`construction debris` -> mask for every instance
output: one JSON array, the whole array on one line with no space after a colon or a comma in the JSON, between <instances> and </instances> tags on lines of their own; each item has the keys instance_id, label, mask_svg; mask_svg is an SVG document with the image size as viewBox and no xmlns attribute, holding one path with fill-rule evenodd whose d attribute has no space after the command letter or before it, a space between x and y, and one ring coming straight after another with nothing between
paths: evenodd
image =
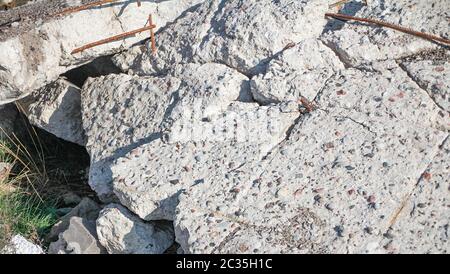
<instances>
[{"instance_id":1,"label":"construction debris","mask_svg":"<svg viewBox=\"0 0 450 274\"><path fill-rule=\"evenodd\" d=\"M75 49L70 53L73 54L79 53L87 49L91 48L108 43L126 38L145 31L154 29L157 25L151 25L131 31L127 32L117 35L88 44L78 48Z\"/></svg>"},{"instance_id":2,"label":"construction debris","mask_svg":"<svg viewBox=\"0 0 450 274\"><path fill-rule=\"evenodd\" d=\"M334 18L339 20L346 21L352 20L366 23L373 24L389 28L425 39L450 45L450 40L434 35L422 32L412 30L408 28L393 24L385 22L378 20L367 18L361 18L342 14L330 13L326 13L325 16Z\"/></svg>"},{"instance_id":3,"label":"construction debris","mask_svg":"<svg viewBox=\"0 0 450 274\"><path fill-rule=\"evenodd\" d=\"M99 6L105 4L117 2L119 0L100 0L102 1L98 1L82 5L65 9L62 11L55 14L56 15L64 15L81 11L89 9L93 7Z\"/></svg>"},{"instance_id":4,"label":"construction debris","mask_svg":"<svg viewBox=\"0 0 450 274\"><path fill-rule=\"evenodd\" d=\"M150 32L151 46L152 54L155 55L157 50L156 47L155 36L153 27L152 29L151 27ZM150 13L149 18L149 24L152 25L153 25L152 15Z\"/></svg>"}]
</instances>

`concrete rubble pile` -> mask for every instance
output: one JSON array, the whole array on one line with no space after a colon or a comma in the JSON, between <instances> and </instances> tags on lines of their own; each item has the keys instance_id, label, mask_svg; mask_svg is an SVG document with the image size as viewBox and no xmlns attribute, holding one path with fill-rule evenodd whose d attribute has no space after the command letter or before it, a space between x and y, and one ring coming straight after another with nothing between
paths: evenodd
<instances>
[{"instance_id":1,"label":"concrete rubble pile","mask_svg":"<svg viewBox=\"0 0 450 274\"><path fill-rule=\"evenodd\" d=\"M184 253L449 253L450 189L450 96L450 51L442 45L390 29L325 19L330 0L279 0L142 1L142 7L114 5L85 11L44 22L30 31L0 38L0 103L22 102L31 123L65 140L85 146L91 157L89 183L102 203L91 217L72 214L55 236L54 253L163 253L175 244ZM361 1L349 1L340 12L360 17L380 19L449 38L448 1L392 0L372 0L367 6ZM69 54L74 47L141 26L150 12L157 23L157 53L152 55L148 33L91 49L77 55ZM64 73L107 55L114 72L91 77L78 87ZM83 238L68 251L74 233Z\"/></svg>"}]
</instances>

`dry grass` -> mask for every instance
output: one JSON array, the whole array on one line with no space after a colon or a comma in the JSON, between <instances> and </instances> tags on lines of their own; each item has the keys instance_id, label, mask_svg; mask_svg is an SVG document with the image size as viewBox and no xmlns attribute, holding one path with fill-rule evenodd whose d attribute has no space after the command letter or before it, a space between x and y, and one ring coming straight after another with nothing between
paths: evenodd
<instances>
[{"instance_id":1,"label":"dry grass","mask_svg":"<svg viewBox=\"0 0 450 274\"><path fill-rule=\"evenodd\" d=\"M10 138L6 140L0 141L0 161L11 166L11 170L7 170L5 175L0 182L0 247L4 245L10 237L16 234L20 234L36 242L39 242L40 236L56 222L56 202L41 195L40 190L44 188L48 180L45 169L45 162L41 162L41 159L36 159L25 146L16 139Z\"/></svg>"},{"instance_id":2,"label":"dry grass","mask_svg":"<svg viewBox=\"0 0 450 274\"><path fill-rule=\"evenodd\" d=\"M13 168L5 172L5 176L0 176L0 249L14 234L19 234L39 244L51 227L58 220L57 208L61 207L61 196L70 191L82 196L95 196L87 184L85 174L80 174L80 171L84 171L89 164L89 158L83 149L75 145L66 143L29 125L28 121L24 118L23 123L24 133L19 137L15 136L7 136L0 140L0 162L6 163Z\"/></svg>"}]
</instances>

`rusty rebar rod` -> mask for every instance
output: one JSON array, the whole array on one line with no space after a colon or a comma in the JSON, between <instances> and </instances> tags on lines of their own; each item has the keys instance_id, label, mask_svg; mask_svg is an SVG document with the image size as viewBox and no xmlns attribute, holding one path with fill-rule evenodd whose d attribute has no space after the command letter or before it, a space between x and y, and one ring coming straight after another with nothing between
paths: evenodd
<instances>
[{"instance_id":1,"label":"rusty rebar rod","mask_svg":"<svg viewBox=\"0 0 450 274\"><path fill-rule=\"evenodd\" d=\"M154 30L154 28L151 28L150 30L151 46L152 54L155 55L156 55L156 50L157 52L156 46ZM152 25L153 25L152 15L150 13L149 18L149 24Z\"/></svg>"},{"instance_id":2,"label":"rusty rebar rod","mask_svg":"<svg viewBox=\"0 0 450 274\"><path fill-rule=\"evenodd\" d=\"M99 6L105 4L117 2L120 0L99 0L101 1L97 1L83 5L72 7L65 9L62 11L55 14L55 15L59 15L72 13L88 9L94 7ZM141 0L136 0L137 2L137 6L140 7L141 7Z\"/></svg>"},{"instance_id":3,"label":"rusty rebar rod","mask_svg":"<svg viewBox=\"0 0 450 274\"><path fill-rule=\"evenodd\" d=\"M70 7L61 11L53 15L61 15L73 13L81 11L94 7L109 3L111 3L119 1L120 0L102 0L98 1L74 7Z\"/></svg>"},{"instance_id":4,"label":"rusty rebar rod","mask_svg":"<svg viewBox=\"0 0 450 274\"><path fill-rule=\"evenodd\" d=\"M305 97L301 96L298 102L305 107L305 108L308 113L311 112L316 109L316 106L311 102L307 99Z\"/></svg>"},{"instance_id":5,"label":"rusty rebar rod","mask_svg":"<svg viewBox=\"0 0 450 274\"><path fill-rule=\"evenodd\" d=\"M74 49L71 53L71 54L75 54L83 51L90 48L105 44L111 42L123 39L128 37L139 33L142 32L150 30L156 27L156 25L155 25L149 24L151 25L141 28L127 32L117 35L88 44L78 48Z\"/></svg>"},{"instance_id":6,"label":"rusty rebar rod","mask_svg":"<svg viewBox=\"0 0 450 274\"><path fill-rule=\"evenodd\" d=\"M345 21L351 20L373 24L389 28L405 33L419 37L427 40L436 41L446 44L450 45L450 40L434 35L422 32L412 30L412 29L389 23L373 19L355 17L347 15L332 13L326 13L325 16Z\"/></svg>"}]
</instances>

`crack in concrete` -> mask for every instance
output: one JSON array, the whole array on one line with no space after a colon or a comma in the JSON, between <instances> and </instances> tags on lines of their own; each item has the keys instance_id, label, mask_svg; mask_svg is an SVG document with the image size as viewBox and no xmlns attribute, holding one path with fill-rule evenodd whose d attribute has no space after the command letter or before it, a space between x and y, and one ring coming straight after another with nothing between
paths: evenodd
<instances>
[{"instance_id":1,"label":"crack in concrete","mask_svg":"<svg viewBox=\"0 0 450 274\"><path fill-rule=\"evenodd\" d=\"M284 138L275 145L262 157L262 160L266 159L272 152L272 151L278 147L283 143L287 141L290 137L293 131L293 130L298 123L300 123L300 121L304 115L305 114L301 113L299 115L294 121L288 128L285 133L285 134Z\"/></svg>"},{"instance_id":2,"label":"crack in concrete","mask_svg":"<svg viewBox=\"0 0 450 274\"><path fill-rule=\"evenodd\" d=\"M448 113L450 113L446 110L437 102L435 100L431 95L426 86L421 83L420 82L420 81L416 79L401 61L397 60L395 60L395 61L400 69L405 72L405 73L409 79L415 83L419 88L421 90L429 97L440 110L445 112Z\"/></svg>"},{"instance_id":3,"label":"crack in concrete","mask_svg":"<svg viewBox=\"0 0 450 274\"><path fill-rule=\"evenodd\" d=\"M288 129L285 134L285 138L283 139L270 149L266 154L260 161L261 162L265 160L270 155L275 151L279 152L282 145L284 143L288 141L296 125L301 126L301 125L309 115L310 114L305 114L301 113L294 121L294 122ZM274 156L278 154L272 154L274 155L265 166L264 170L259 174L258 178L261 178L267 171L267 167L270 166L275 157Z\"/></svg>"},{"instance_id":4,"label":"crack in concrete","mask_svg":"<svg viewBox=\"0 0 450 274\"><path fill-rule=\"evenodd\" d=\"M313 100L312 100L315 105L317 106L319 105L318 102L325 89L328 85L329 81L335 77L338 73L333 73L332 75L325 80L323 85L319 91L316 94Z\"/></svg>"},{"instance_id":5,"label":"crack in concrete","mask_svg":"<svg viewBox=\"0 0 450 274\"><path fill-rule=\"evenodd\" d=\"M241 229L240 227L237 227L226 236L211 252L211 254L213 254L218 251L219 251L224 247L226 243L233 239L235 236Z\"/></svg>"},{"instance_id":6,"label":"crack in concrete","mask_svg":"<svg viewBox=\"0 0 450 274\"><path fill-rule=\"evenodd\" d=\"M121 20L120 21L120 16L115 12L114 8L110 8L112 9L113 16L114 14L114 20L115 18L116 22L117 20L123 32L126 32L125 27L124 29L123 24Z\"/></svg>"},{"instance_id":7,"label":"crack in concrete","mask_svg":"<svg viewBox=\"0 0 450 274\"><path fill-rule=\"evenodd\" d=\"M424 175L433 163L436 157L437 156L447 140L448 140L450 135L447 135L443 140L438 146L438 148L436 152L433 156L430 161L426 166L424 170L420 174L420 175L412 189L409 193L405 195L400 205L396 210L392 216L390 220L389 224L386 230L386 234L393 227L399 218L399 217L405 208L412 195L414 194L418 186L423 179Z\"/></svg>"},{"instance_id":8,"label":"crack in concrete","mask_svg":"<svg viewBox=\"0 0 450 274\"><path fill-rule=\"evenodd\" d=\"M335 116L332 118L339 119L344 119L349 120L361 126L368 131L374 135L377 136L377 133L370 128L370 127L363 123L355 120L355 119L352 118L347 116Z\"/></svg>"},{"instance_id":9,"label":"crack in concrete","mask_svg":"<svg viewBox=\"0 0 450 274\"><path fill-rule=\"evenodd\" d=\"M223 61L219 60L218 61L208 62L203 63L205 64L209 64L207 63L216 64L220 64L225 66L235 71L244 76L250 80L255 75L253 75L246 73L239 69ZM200 64L202 64L201 62Z\"/></svg>"},{"instance_id":10,"label":"crack in concrete","mask_svg":"<svg viewBox=\"0 0 450 274\"><path fill-rule=\"evenodd\" d=\"M331 50L336 56L342 64L346 70L353 67L351 63L345 59L348 59L343 56L343 53L339 52L336 48L328 44L320 38L317 39L323 44L323 45Z\"/></svg>"},{"instance_id":11,"label":"crack in concrete","mask_svg":"<svg viewBox=\"0 0 450 274\"><path fill-rule=\"evenodd\" d=\"M293 226L302 222L314 222L318 227L323 227L325 223L317 215L307 208L300 207L296 209L298 213L288 218L285 224L285 226L280 229L277 225L268 225L256 224L249 222L246 220L239 220L226 214L223 214L217 211L197 210L209 215L213 214L218 217L239 225L224 238L210 253L214 253L220 251L230 241L235 238L238 232L252 229L251 230L256 233L261 234L264 230L274 234L275 238L268 241L274 244L279 244L280 240L284 240L284 244L292 248L294 247L302 249L313 250L320 249L325 250L324 247L320 247L320 244L314 242L309 239L295 239L292 235ZM304 228L299 232L306 232L308 228Z\"/></svg>"}]
</instances>

